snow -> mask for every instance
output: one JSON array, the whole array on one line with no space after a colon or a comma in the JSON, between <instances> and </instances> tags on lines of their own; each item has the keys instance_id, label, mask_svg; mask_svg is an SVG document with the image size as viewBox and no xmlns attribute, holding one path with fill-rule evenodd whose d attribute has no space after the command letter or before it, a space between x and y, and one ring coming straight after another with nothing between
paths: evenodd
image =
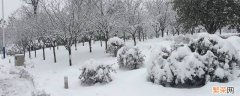
<instances>
[{"instance_id":1,"label":"snow","mask_svg":"<svg viewBox=\"0 0 240 96\"><path fill-rule=\"evenodd\" d=\"M214 74L220 78L223 79L224 77L224 70L221 68L217 67L217 68Z\"/></svg>"},{"instance_id":2,"label":"snow","mask_svg":"<svg viewBox=\"0 0 240 96\"><path fill-rule=\"evenodd\" d=\"M240 46L239 48L240 44L240 38L237 36L233 36L226 39L226 40L230 42L231 42L232 45L239 51L240 51Z\"/></svg>"},{"instance_id":3,"label":"snow","mask_svg":"<svg viewBox=\"0 0 240 96\"><path fill-rule=\"evenodd\" d=\"M13 63L9 62L15 60L11 57L9 57L4 60L1 59L0 62L0 95L3 96L31 96L31 91L35 90L34 89L34 85L33 87L31 80L30 82L25 76L19 74L21 69L24 69L21 67L14 67Z\"/></svg>"},{"instance_id":4,"label":"snow","mask_svg":"<svg viewBox=\"0 0 240 96\"><path fill-rule=\"evenodd\" d=\"M121 39L117 37L112 37L114 38L110 38L108 41L109 46L111 44L119 45L123 45L124 43L125 42Z\"/></svg>"},{"instance_id":5,"label":"snow","mask_svg":"<svg viewBox=\"0 0 240 96\"><path fill-rule=\"evenodd\" d=\"M100 64L100 63L93 59L92 59L85 61L85 63L81 66L82 68L80 69L86 68L90 70L96 70L97 68Z\"/></svg>"},{"instance_id":6,"label":"snow","mask_svg":"<svg viewBox=\"0 0 240 96\"><path fill-rule=\"evenodd\" d=\"M142 52L145 56L145 67L135 70L124 70L118 69L117 59L106 54L104 48L100 46L100 42L96 42L96 43L92 45L93 51L92 53L89 53L88 45L83 46L80 44L77 46L79 50L73 50L72 54L72 58L73 66L69 66L68 61L68 53L66 49L62 46L59 47L59 50L56 50L57 59L57 63L54 63L53 58L52 50L46 47L46 61L42 60L42 50L37 50L37 58L28 59L28 54L26 54L26 70L33 76L35 84L36 89L44 90L52 96L117 96L177 96L175 95L182 96L212 96L212 86L219 86L234 87L235 91L234 95L240 95L240 83L238 78L233 81L226 83L208 82L205 86L198 88L176 88L164 87L161 85L154 84L148 81L147 82L148 71L146 67L149 67L151 59L154 59L151 53L155 51L152 50L164 47L169 50L171 46L174 43L173 40L159 39L152 39L144 42L138 42L137 46ZM15 74L10 74L10 69L13 73L18 69L13 68L14 64L13 63L14 57L7 57L7 59L0 59L0 95L7 94L6 96L31 96L31 92L35 89L32 85L30 81L23 78L19 78L19 76ZM86 87L81 85L79 78L80 73L80 69L85 66L83 62L90 60L88 59L92 58L97 61L93 62L102 62L111 65L115 68L117 72L114 76L114 80L108 84L102 85L95 85ZM232 44L227 47L231 48L233 46L239 50L240 46L239 37L231 37L227 39ZM68 76L69 80L69 89L64 89L64 76ZM177 54L188 54L188 49L177 49L182 51ZM191 56L185 58L190 62L198 62L194 60L189 60L194 58ZM133 41L128 41L124 44L131 46L133 46ZM220 76L223 74L220 69L217 75ZM202 74L200 70L198 74ZM185 75L190 75L188 74L182 74ZM8 61L11 60L11 63ZM31 53L34 54L34 52Z\"/></svg>"}]
</instances>

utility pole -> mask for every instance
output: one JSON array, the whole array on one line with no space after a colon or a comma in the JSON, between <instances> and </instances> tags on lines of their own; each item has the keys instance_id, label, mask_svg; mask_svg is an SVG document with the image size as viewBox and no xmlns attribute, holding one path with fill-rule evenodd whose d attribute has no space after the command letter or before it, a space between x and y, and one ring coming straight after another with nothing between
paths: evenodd
<instances>
[{"instance_id":1,"label":"utility pole","mask_svg":"<svg viewBox=\"0 0 240 96\"><path fill-rule=\"evenodd\" d=\"M4 25L5 21L4 20L4 0L2 0L2 18L3 22L2 25L3 39L3 58L4 60L6 56L5 45L5 38Z\"/></svg>"}]
</instances>

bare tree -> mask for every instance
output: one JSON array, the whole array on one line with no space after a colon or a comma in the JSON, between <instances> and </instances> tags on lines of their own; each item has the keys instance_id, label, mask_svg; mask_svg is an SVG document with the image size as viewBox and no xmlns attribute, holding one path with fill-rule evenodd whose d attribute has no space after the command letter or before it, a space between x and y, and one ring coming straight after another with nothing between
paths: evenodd
<instances>
[{"instance_id":1,"label":"bare tree","mask_svg":"<svg viewBox=\"0 0 240 96\"><path fill-rule=\"evenodd\" d=\"M147 1L145 4L148 11L148 12L152 18L151 20L152 22L152 24L151 24L154 30L156 38L160 37L159 36L160 30L162 33L162 37L164 36L164 32L169 23L168 20L169 22L169 12L168 14L169 8L169 3L163 0L150 0L152 1Z\"/></svg>"},{"instance_id":2,"label":"bare tree","mask_svg":"<svg viewBox=\"0 0 240 96\"><path fill-rule=\"evenodd\" d=\"M137 1L131 0L127 0L125 1L127 8L126 8L127 10L125 12L125 17L124 15L125 20L123 24L125 25L126 30L130 35L131 33L132 38L134 42L135 47L137 43L136 42L136 35L139 30L140 27L141 29L142 24L142 20L143 20L141 15L141 11L140 6L142 2L141 0Z\"/></svg>"}]
</instances>

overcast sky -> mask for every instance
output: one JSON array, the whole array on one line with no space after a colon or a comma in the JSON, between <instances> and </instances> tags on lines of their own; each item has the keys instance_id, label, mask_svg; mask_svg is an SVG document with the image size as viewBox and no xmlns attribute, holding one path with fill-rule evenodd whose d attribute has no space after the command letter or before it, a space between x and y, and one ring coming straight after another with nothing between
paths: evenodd
<instances>
[{"instance_id":1,"label":"overcast sky","mask_svg":"<svg viewBox=\"0 0 240 96\"><path fill-rule=\"evenodd\" d=\"M15 10L16 10L22 6L20 5L24 2L21 0L4 0L4 6L5 10L4 8L5 16L5 21L9 15L10 16ZM0 19L2 19L2 0L0 0Z\"/></svg>"}]
</instances>

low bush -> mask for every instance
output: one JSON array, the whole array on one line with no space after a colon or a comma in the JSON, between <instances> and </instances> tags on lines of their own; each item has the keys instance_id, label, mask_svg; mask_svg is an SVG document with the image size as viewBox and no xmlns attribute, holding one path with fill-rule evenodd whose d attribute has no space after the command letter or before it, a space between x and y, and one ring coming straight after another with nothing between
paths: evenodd
<instances>
[{"instance_id":1,"label":"low bush","mask_svg":"<svg viewBox=\"0 0 240 96\"><path fill-rule=\"evenodd\" d=\"M189 46L192 52L195 52L202 56L203 60L202 60L204 63L208 68L207 73L208 71L208 75L210 75L210 81L215 82L227 82L230 80L234 79L234 73L237 63L238 65L240 60L237 50L231 44L231 43L224 39L223 39L216 35L202 35L204 36L200 36L196 41L190 43Z\"/></svg>"},{"instance_id":2,"label":"low bush","mask_svg":"<svg viewBox=\"0 0 240 96\"><path fill-rule=\"evenodd\" d=\"M136 69L137 69L141 67L142 66L143 66L145 58L144 60L144 56L145 57L141 52L139 49L139 48L134 47L130 48L132 47L126 47L126 46L122 48L118 51L118 55L117 60L120 68L127 69L131 69L129 70Z\"/></svg>"},{"instance_id":3,"label":"low bush","mask_svg":"<svg viewBox=\"0 0 240 96\"><path fill-rule=\"evenodd\" d=\"M80 81L81 79L81 84L84 85L93 85L97 83L99 83L103 84L111 82L113 80L112 77L112 73L116 71L109 65L103 64L96 61L92 59L87 61L86 61L84 65L83 64L81 71L82 69L81 75L79 77Z\"/></svg>"},{"instance_id":4,"label":"low bush","mask_svg":"<svg viewBox=\"0 0 240 96\"><path fill-rule=\"evenodd\" d=\"M108 41L108 44L106 52L109 53L115 57L117 56L117 52L120 48L124 46L124 41L121 39L117 37L112 37L114 38L110 38Z\"/></svg>"},{"instance_id":5,"label":"low bush","mask_svg":"<svg viewBox=\"0 0 240 96\"><path fill-rule=\"evenodd\" d=\"M233 80L236 76L235 69L240 60L237 52L231 44L225 40L215 35L211 35L207 35L201 36L197 40L192 42L188 45L174 46L170 51L165 48L161 48L156 50L152 52L150 60L150 65L148 69L148 78L151 82L163 85L163 86L180 87L199 87L205 85L205 83L209 81L214 82L227 82Z\"/></svg>"}]
</instances>

